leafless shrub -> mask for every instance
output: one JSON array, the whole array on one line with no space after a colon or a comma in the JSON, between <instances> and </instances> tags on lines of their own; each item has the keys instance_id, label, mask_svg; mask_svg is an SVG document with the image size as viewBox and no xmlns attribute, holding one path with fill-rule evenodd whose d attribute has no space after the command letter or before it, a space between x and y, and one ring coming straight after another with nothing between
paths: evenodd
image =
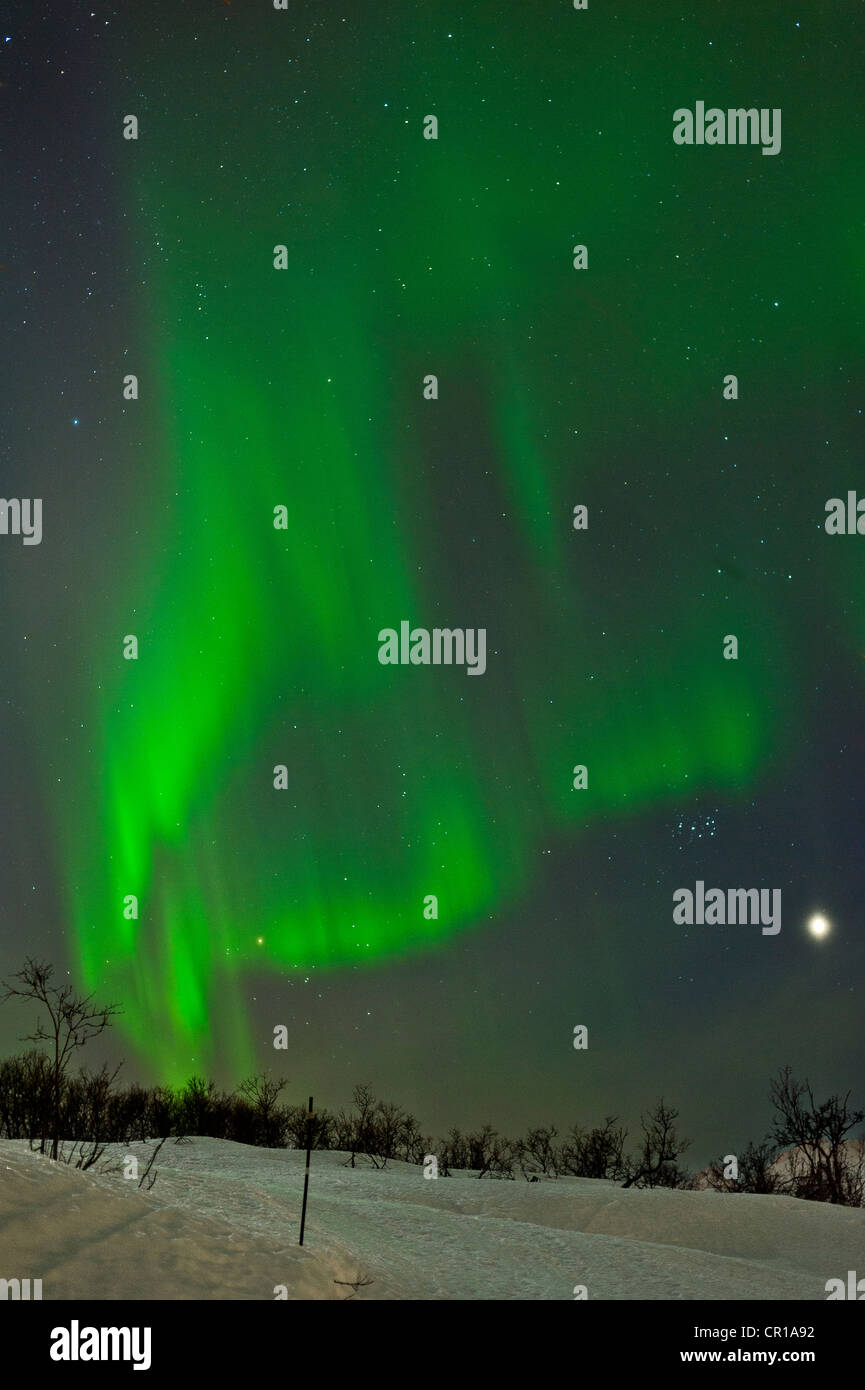
<instances>
[{"instance_id":1,"label":"leafless shrub","mask_svg":"<svg viewBox=\"0 0 865 1390\"><path fill-rule=\"evenodd\" d=\"M50 1072L51 1100L49 1133L42 1136L42 1152L50 1139L51 1157L57 1160L61 1133L61 1103L68 1066L74 1052L105 1030L119 1010L115 1005L100 1007L93 1004L93 996L82 997L68 984L58 986L53 984L54 966L28 957L22 969L12 977L14 984L3 981L5 991L1 1003L17 997L40 1005L47 1013L47 1021L43 1015L37 1016L35 1032L26 1036L27 1041L48 1041L51 1050L48 1061Z\"/></svg>"},{"instance_id":2,"label":"leafless shrub","mask_svg":"<svg viewBox=\"0 0 865 1390\"><path fill-rule=\"evenodd\" d=\"M850 1090L842 1097L836 1093L818 1104L809 1082L797 1083L788 1065L770 1084L770 1095L775 1111L773 1138L779 1150L791 1146L785 1157L786 1172L779 1172L780 1190L801 1198L854 1207L862 1206L865 1198L865 1155L860 1144L858 1161L851 1156L850 1134L865 1120L865 1111L850 1107Z\"/></svg>"},{"instance_id":3,"label":"leafless shrub","mask_svg":"<svg viewBox=\"0 0 865 1390\"><path fill-rule=\"evenodd\" d=\"M675 1127L678 1111L666 1105L662 1097L652 1112L642 1117L643 1140L640 1151L636 1155L625 1160L626 1174L622 1187L674 1187L683 1185L687 1177L678 1166L677 1160L688 1147L690 1142L679 1137Z\"/></svg>"},{"instance_id":4,"label":"leafless shrub","mask_svg":"<svg viewBox=\"0 0 865 1390\"><path fill-rule=\"evenodd\" d=\"M628 1131L617 1125L617 1116L607 1116L603 1125L586 1131L575 1124L562 1146L560 1156L560 1169L562 1173L582 1177L619 1181L627 1175L624 1154L624 1146Z\"/></svg>"}]
</instances>

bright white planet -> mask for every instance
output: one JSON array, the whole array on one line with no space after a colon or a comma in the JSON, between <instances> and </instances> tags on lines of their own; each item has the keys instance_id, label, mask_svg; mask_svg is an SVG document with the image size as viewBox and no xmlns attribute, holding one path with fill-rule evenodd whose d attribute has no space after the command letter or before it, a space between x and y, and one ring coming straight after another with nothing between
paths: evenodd
<instances>
[{"instance_id":1,"label":"bright white planet","mask_svg":"<svg viewBox=\"0 0 865 1390\"><path fill-rule=\"evenodd\" d=\"M829 933L829 923L825 917L821 915L813 915L808 922L808 930L810 934L816 938L823 938Z\"/></svg>"}]
</instances>

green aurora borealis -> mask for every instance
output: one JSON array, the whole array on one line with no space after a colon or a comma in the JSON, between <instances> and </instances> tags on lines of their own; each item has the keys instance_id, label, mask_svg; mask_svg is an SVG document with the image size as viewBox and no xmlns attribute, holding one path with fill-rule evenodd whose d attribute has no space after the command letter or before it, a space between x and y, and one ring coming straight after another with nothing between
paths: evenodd
<instances>
[{"instance_id":1,"label":"green aurora borealis","mask_svg":"<svg viewBox=\"0 0 865 1390\"><path fill-rule=\"evenodd\" d=\"M851 233L852 159L813 118L815 89L843 115L850 96L825 55L820 75L800 62L801 39L782 4L726 20L635 4L619 19L601 5L426 7L294 4L290 16L238 3L185 5L161 26L131 14L114 42L105 138L113 201L126 211L127 245L116 252L136 287L136 320L123 328L129 354L103 362L116 434L146 439L86 603L69 690L93 732L51 791L66 905L84 985L124 1004L120 1027L165 1081L225 1057L239 1075L270 1034L251 1021L241 984L253 975L378 967L386 957L436 949L531 897L544 836L569 834L578 865L583 830L710 796L741 801L801 746L809 708L806 649L825 623L852 666L865 646L862 570L854 539L829 541L822 530L824 500L856 485L853 415L836 364L852 356L861 304L849 302L862 251ZM784 109L783 151L677 149L671 139L673 109L701 97ZM402 621L487 629L487 673L379 666L376 633ZM141 400L118 401L124 373L139 375ZM137 143L118 135L126 111L141 121ZM721 399L726 372L738 374L740 400ZM738 635L740 660L721 659L725 634ZM121 659L124 634L139 637L139 660ZM589 530L571 529L575 504L589 506ZM588 790L572 790L574 764L588 764ZM426 113L439 116L439 140L421 138ZM588 245L589 270L572 269L576 243ZM425 374L438 375L439 400L423 400ZM438 895L439 920L423 918L424 895ZM288 246L289 270L273 270L275 245ZM288 766L289 790L273 789L275 765ZM125 895L138 895L139 920L124 919ZM288 506L288 531L272 526L277 505Z\"/></svg>"}]
</instances>

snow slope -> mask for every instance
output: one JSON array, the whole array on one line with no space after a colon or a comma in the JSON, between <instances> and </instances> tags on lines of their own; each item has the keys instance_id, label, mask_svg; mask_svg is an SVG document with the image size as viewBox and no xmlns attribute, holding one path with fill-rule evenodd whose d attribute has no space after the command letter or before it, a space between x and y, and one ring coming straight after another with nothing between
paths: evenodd
<instances>
[{"instance_id":1,"label":"snow slope","mask_svg":"<svg viewBox=\"0 0 865 1390\"><path fill-rule=\"evenodd\" d=\"M156 1162L157 1182L149 1193L117 1172L79 1172L31 1154L25 1141L0 1141L0 1277L42 1278L44 1298L153 1299L274 1299L274 1286L285 1285L290 1299L341 1299L353 1294L346 1281L373 1280L354 1295L359 1299L572 1299L575 1284L585 1285L590 1299L825 1300L825 1281L865 1265L865 1212L781 1197L632 1189L587 1179L496 1181L463 1175L425 1180L422 1168L397 1162L380 1172L365 1164L352 1170L343 1154L314 1152L304 1249L297 1247L305 1154L295 1150L262 1150L220 1140L198 1138L164 1145ZM126 1153L137 1156L142 1173L155 1146L152 1142L110 1146L102 1162L118 1167Z\"/></svg>"}]
</instances>

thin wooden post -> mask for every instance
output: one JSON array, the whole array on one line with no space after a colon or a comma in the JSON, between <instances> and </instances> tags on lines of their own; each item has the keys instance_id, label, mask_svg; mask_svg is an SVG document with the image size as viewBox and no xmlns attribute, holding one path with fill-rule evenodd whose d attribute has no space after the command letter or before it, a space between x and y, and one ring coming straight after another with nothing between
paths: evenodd
<instances>
[{"instance_id":1,"label":"thin wooden post","mask_svg":"<svg viewBox=\"0 0 865 1390\"><path fill-rule=\"evenodd\" d=\"M307 1122L307 1139L306 1162L300 1231L299 1244L301 1247L304 1242L304 1234L307 1204L312 1138L313 1099L310 1095Z\"/></svg>"}]
</instances>

